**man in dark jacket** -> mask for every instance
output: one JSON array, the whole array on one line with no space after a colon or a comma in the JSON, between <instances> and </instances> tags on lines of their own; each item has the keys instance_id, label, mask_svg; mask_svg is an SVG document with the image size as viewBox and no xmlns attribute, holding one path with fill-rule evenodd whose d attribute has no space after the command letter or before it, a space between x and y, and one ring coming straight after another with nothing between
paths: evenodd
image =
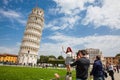
<instances>
[{"instance_id":1,"label":"man in dark jacket","mask_svg":"<svg viewBox=\"0 0 120 80\"><path fill-rule=\"evenodd\" d=\"M100 59L100 56L96 56L96 60L94 61L93 68L90 74L91 75L93 75L93 80L104 80L103 67L102 63Z\"/></svg>"},{"instance_id":2,"label":"man in dark jacket","mask_svg":"<svg viewBox=\"0 0 120 80\"><path fill-rule=\"evenodd\" d=\"M76 66L76 80L87 80L88 74L88 69L90 65L90 60L85 57L86 53L87 54L86 50L79 50L77 54L77 60L72 64L69 66Z\"/></svg>"}]
</instances>

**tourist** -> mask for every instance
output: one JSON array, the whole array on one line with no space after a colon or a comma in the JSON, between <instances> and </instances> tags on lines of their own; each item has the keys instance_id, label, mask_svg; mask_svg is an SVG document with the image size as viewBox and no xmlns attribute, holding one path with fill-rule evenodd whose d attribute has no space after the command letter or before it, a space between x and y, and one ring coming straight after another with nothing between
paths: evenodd
<instances>
[{"instance_id":1,"label":"tourist","mask_svg":"<svg viewBox=\"0 0 120 80\"><path fill-rule=\"evenodd\" d=\"M110 62L107 67L108 67L108 72L110 77L111 75L111 80L114 80L114 75L113 66Z\"/></svg>"},{"instance_id":2,"label":"tourist","mask_svg":"<svg viewBox=\"0 0 120 80\"><path fill-rule=\"evenodd\" d=\"M67 71L66 75L69 75L71 78L71 73L72 75L70 65L73 59L73 52L71 48L69 47L68 46L66 51L65 52L62 46L62 49L66 55L65 63L66 65Z\"/></svg>"},{"instance_id":3,"label":"tourist","mask_svg":"<svg viewBox=\"0 0 120 80\"><path fill-rule=\"evenodd\" d=\"M119 65L116 65L117 72L119 73Z\"/></svg>"},{"instance_id":4,"label":"tourist","mask_svg":"<svg viewBox=\"0 0 120 80\"><path fill-rule=\"evenodd\" d=\"M100 56L96 56L96 60L94 61L92 70L90 74L91 75L93 75L93 80L104 80L104 76L103 67L102 63L100 59Z\"/></svg>"},{"instance_id":5,"label":"tourist","mask_svg":"<svg viewBox=\"0 0 120 80\"><path fill-rule=\"evenodd\" d=\"M90 65L90 61L87 57L86 59L86 54L87 54L86 50L79 50L77 53L77 57L76 61L69 65L72 67L72 66L76 66L76 80L87 80L88 76L88 70Z\"/></svg>"}]
</instances>

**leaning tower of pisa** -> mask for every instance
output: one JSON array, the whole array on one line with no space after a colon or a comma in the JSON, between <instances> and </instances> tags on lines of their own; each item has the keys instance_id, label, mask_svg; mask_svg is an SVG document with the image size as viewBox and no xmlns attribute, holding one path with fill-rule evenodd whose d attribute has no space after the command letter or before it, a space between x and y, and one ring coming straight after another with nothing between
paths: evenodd
<instances>
[{"instance_id":1,"label":"leaning tower of pisa","mask_svg":"<svg viewBox=\"0 0 120 80\"><path fill-rule=\"evenodd\" d=\"M35 65L37 61L38 52L40 45L40 43L42 32L44 21L44 11L42 9L38 8L33 8L33 9L30 15L29 16L26 27L23 38L20 48L19 53L18 59L18 63L24 65Z\"/></svg>"}]
</instances>

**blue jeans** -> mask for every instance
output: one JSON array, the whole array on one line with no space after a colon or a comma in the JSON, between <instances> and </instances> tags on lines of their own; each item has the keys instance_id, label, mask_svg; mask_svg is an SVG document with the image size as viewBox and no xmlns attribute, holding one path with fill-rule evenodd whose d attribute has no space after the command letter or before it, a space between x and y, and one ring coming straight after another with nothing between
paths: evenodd
<instances>
[{"instance_id":1,"label":"blue jeans","mask_svg":"<svg viewBox=\"0 0 120 80\"><path fill-rule=\"evenodd\" d=\"M86 79L78 79L78 78L75 80L88 80Z\"/></svg>"},{"instance_id":2,"label":"blue jeans","mask_svg":"<svg viewBox=\"0 0 120 80\"><path fill-rule=\"evenodd\" d=\"M103 80L103 77L96 77L94 76L93 80Z\"/></svg>"}]
</instances>

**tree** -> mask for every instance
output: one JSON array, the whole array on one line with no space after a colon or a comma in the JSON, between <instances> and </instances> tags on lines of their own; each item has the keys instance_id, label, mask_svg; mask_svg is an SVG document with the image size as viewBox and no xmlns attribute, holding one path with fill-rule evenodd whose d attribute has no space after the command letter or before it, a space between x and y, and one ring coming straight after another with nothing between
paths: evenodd
<instances>
[{"instance_id":1,"label":"tree","mask_svg":"<svg viewBox=\"0 0 120 80\"><path fill-rule=\"evenodd\" d=\"M64 60L64 57L60 55L59 57L58 55L58 59L63 60Z\"/></svg>"},{"instance_id":2,"label":"tree","mask_svg":"<svg viewBox=\"0 0 120 80\"><path fill-rule=\"evenodd\" d=\"M120 53L119 52L116 56L116 57L120 57Z\"/></svg>"},{"instance_id":3,"label":"tree","mask_svg":"<svg viewBox=\"0 0 120 80\"><path fill-rule=\"evenodd\" d=\"M119 52L116 56L118 59L118 64L120 64L120 54Z\"/></svg>"},{"instance_id":4,"label":"tree","mask_svg":"<svg viewBox=\"0 0 120 80\"><path fill-rule=\"evenodd\" d=\"M37 59L37 64L40 63L40 59Z\"/></svg>"},{"instance_id":5,"label":"tree","mask_svg":"<svg viewBox=\"0 0 120 80\"><path fill-rule=\"evenodd\" d=\"M48 56L41 55L40 58L40 63L47 63L48 61Z\"/></svg>"},{"instance_id":6,"label":"tree","mask_svg":"<svg viewBox=\"0 0 120 80\"><path fill-rule=\"evenodd\" d=\"M54 55L50 55L49 57L48 55L49 60L56 60L56 57Z\"/></svg>"}]
</instances>

